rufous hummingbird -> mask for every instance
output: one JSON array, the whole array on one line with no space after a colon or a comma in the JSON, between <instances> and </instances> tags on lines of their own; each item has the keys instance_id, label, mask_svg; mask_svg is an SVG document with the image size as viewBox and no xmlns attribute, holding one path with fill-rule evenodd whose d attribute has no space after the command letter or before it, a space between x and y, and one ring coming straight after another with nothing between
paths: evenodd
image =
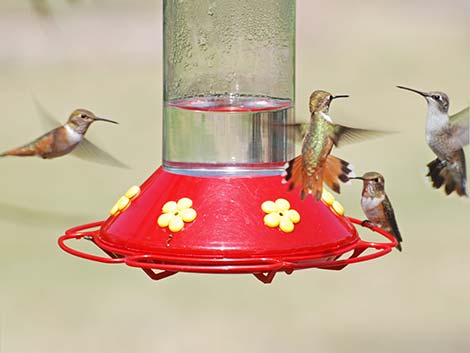
<instances>
[{"instance_id":1,"label":"rufous hummingbird","mask_svg":"<svg viewBox=\"0 0 470 353\"><path fill-rule=\"evenodd\" d=\"M353 174L352 169L349 163L330 154L333 145L339 146L346 142L351 142L369 136L384 134L383 132L371 130L359 129L334 124L329 115L329 109L331 102L335 99L349 97L345 95L334 95L321 89L312 93L309 100L309 104L311 116L310 123L293 124L301 131L300 135L304 135L303 140L301 154L285 164L284 182L289 184L289 190L301 186L300 196L303 200L308 194L312 194L316 200L320 200L323 188L323 182L335 192L340 193L340 182L347 182Z\"/></svg>"},{"instance_id":2,"label":"rufous hummingbird","mask_svg":"<svg viewBox=\"0 0 470 353\"><path fill-rule=\"evenodd\" d=\"M402 239L396 220L393 208L389 199L384 189L384 178L380 173L374 172L367 172L361 177L354 177L349 179L359 179L363 181L363 187L361 201L362 208L367 220L362 223L368 222L381 228L392 235L397 239L397 244L396 248L400 251L402 251L401 243Z\"/></svg>"},{"instance_id":3,"label":"rufous hummingbird","mask_svg":"<svg viewBox=\"0 0 470 353\"><path fill-rule=\"evenodd\" d=\"M96 121L102 121L117 124L116 121L98 117L90 111L83 109L75 109L72 113L66 123L53 129L31 142L27 144L0 154L0 157L9 156L38 156L45 159L51 159L65 155L73 151L76 156L86 159L90 159L99 162L116 166L125 167L125 165L117 160L113 157L100 149L85 138L85 134L92 123Z\"/></svg>"},{"instance_id":4,"label":"rufous hummingbird","mask_svg":"<svg viewBox=\"0 0 470 353\"><path fill-rule=\"evenodd\" d=\"M469 135L470 113L468 107L464 109L456 114L449 116L449 98L445 93L437 91L431 92L424 92L414 89L402 86L396 86L399 88L417 93L426 99L428 106L428 110L425 133L427 143L432 150L439 157L427 164L429 170L427 174L431 179L433 185L437 190L444 184L446 194L449 195L454 191L460 196L467 196L466 177L466 169L465 156L463 147L469 144Z\"/></svg>"}]
</instances>

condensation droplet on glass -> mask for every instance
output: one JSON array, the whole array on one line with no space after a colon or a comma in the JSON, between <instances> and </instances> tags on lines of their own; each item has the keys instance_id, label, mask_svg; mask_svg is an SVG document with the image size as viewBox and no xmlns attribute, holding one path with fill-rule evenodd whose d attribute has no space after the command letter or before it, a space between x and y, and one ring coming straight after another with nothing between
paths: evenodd
<instances>
[{"instance_id":1,"label":"condensation droplet on glass","mask_svg":"<svg viewBox=\"0 0 470 353\"><path fill-rule=\"evenodd\" d=\"M201 32L200 36L197 41L198 42L198 46L202 49L200 50L206 51L208 48L208 41L207 37L203 34Z\"/></svg>"}]
</instances>

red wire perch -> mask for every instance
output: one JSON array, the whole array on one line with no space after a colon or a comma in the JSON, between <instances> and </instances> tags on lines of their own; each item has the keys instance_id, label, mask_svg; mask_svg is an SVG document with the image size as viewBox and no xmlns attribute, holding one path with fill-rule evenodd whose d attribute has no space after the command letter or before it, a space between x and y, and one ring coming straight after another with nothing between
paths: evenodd
<instances>
[{"instance_id":1,"label":"red wire perch","mask_svg":"<svg viewBox=\"0 0 470 353\"><path fill-rule=\"evenodd\" d=\"M288 259L281 257L272 256L236 258L215 258L197 257L189 255L185 256L177 256L165 254L144 254L140 253L130 254L118 254L99 247L94 240L98 233L103 221L78 226L70 229L57 240L61 249L75 256L94 261L113 264L118 263L124 263L129 266L141 268L150 277L155 280L162 279L180 272L215 273L251 273L264 283L270 283L277 272L283 271L289 274L296 270L310 268L340 270L350 264L378 258L392 251L397 244L397 240L390 234L378 227L363 223L358 219L347 217L353 224L360 225L384 236L390 242L370 242L360 239L352 249L340 249L326 253L314 254L310 257L297 260ZM67 240L80 240L85 238L92 241L95 245L106 253L108 257L89 254L72 248L65 244ZM366 249L376 249L376 252L361 256ZM351 255L344 259L340 259L341 255L351 251Z\"/></svg>"}]
</instances>

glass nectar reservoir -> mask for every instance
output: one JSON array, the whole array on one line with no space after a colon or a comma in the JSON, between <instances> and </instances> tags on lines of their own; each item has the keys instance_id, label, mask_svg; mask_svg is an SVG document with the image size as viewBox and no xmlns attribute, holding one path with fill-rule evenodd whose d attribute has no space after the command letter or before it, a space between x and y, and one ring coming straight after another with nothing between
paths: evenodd
<instances>
[{"instance_id":1,"label":"glass nectar reservoir","mask_svg":"<svg viewBox=\"0 0 470 353\"><path fill-rule=\"evenodd\" d=\"M283 164L294 156L294 141L292 129L286 128L293 120L295 57L295 0L238 0L198 0L165 0L164 5L164 71L163 166L165 170L179 174L194 175L275 175L281 172Z\"/></svg>"}]
</instances>

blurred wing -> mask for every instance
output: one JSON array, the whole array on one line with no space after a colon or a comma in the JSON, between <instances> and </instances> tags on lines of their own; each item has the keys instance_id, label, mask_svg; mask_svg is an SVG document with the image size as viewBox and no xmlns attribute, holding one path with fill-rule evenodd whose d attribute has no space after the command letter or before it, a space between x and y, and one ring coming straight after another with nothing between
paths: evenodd
<instances>
[{"instance_id":1,"label":"blurred wing","mask_svg":"<svg viewBox=\"0 0 470 353\"><path fill-rule=\"evenodd\" d=\"M86 213L82 214L63 212L56 210L46 210L42 205L28 207L6 202L0 201L0 219L15 224L20 224L38 227L55 227L62 224L67 225L81 223L95 216L91 213L91 214Z\"/></svg>"},{"instance_id":2,"label":"blurred wing","mask_svg":"<svg viewBox=\"0 0 470 353\"><path fill-rule=\"evenodd\" d=\"M44 129L46 130L50 130L62 125L62 123L57 120L38 100L34 97L33 96L33 100L37 110L38 110L40 119Z\"/></svg>"},{"instance_id":3,"label":"blurred wing","mask_svg":"<svg viewBox=\"0 0 470 353\"><path fill-rule=\"evenodd\" d=\"M470 109L469 107L451 116L450 119L451 124L456 132L456 138L458 139L457 144L459 147L463 147L469 144L470 136L470 128L469 130L470 122Z\"/></svg>"},{"instance_id":4,"label":"blurred wing","mask_svg":"<svg viewBox=\"0 0 470 353\"><path fill-rule=\"evenodd\" d=\"M308 123L293 123L289 124L283 124L282 126L289 130L290 131L291 129L294 133L294 138L296 143L302 143L303 140L308 131L310 124Z\"/></svg>"},{"instance_id":5,"label":"blurred wing","mask_svg":"<svg viewBox=\"0 0 470 353\"><path fill-rule=\"evenodd\" d=\"M130 169L127 165L121 162L111 155L98 147L88 140L85 137L75 148L71 153L73 155L79 158L97 163L121 168Z\"/></svg>"},{"instance_id":6,"label":"blurred wing","mask_svg":"<svg viewBox=\"0 0 470 353\"><path fill-rule=\"evenodd\" d=\"M302 123L275 123L269 124L278 132L279 129L279 134L284 134L285 132L290 142L293 138L295 144L301 144L305 136L308 131L310 124L308 123Z\"/></svg>"},{"instance_id":7,"label":"blurred wing","mask_svg":"<svg viewBox=\"0 0 470 353\"><path fill-rule=\"evenodd\" d=\"M335 125L334 135L333 138L334 142L337 147L341 147L347 144L359 142L367 139L380 137L394 132L390 132L378 130L358 129L339 125Z\"/></svg>"},{"instance_id":8,"label":"blurred wing","mask_svg":"<svg viewBox=\"0 0 470 353\"><path fill-rule=\"evenodd\" d=\"M50 15L50 9L49 5L46 0L30 0L33 9L38 15L46 17Z\"/></svg>"},{"instance_id":9,"label":"blurred wing","mask_svg":"<svg viewBox=\"0 0 470 353\"><path fill-rule=\"evenodd\" d=\"M310 123L296 123L291 125L294 127L295 136L295 140L297 143L301 143L303 140L309 129L310 125Z\"/></svg>"}]
</instances>

